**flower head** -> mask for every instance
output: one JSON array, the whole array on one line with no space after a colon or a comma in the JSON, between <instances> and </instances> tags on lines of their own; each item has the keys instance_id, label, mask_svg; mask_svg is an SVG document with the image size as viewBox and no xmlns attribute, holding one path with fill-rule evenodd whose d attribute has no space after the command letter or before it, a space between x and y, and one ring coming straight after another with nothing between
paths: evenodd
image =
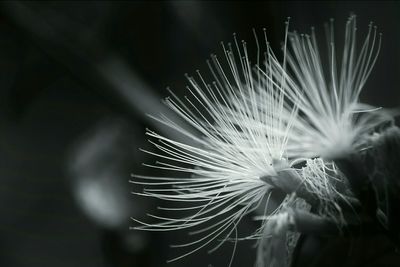
<instances>
[{"instance_id":1,"label":"flower head","mask_svg":"<svg viewBox=\"0 0 400 267\"><path fill-rule=\"evenodd\" d=\"M198 250L218 238L223 241L229 238L242 218L258 208L273 188L260 177L277 177L280 171L290 168L290 162L286 155L287 136L297 113L297 106L288 107L285 98L284 75L278 79L269 72L265 74L250 65L245 42L240 47L235 37L235 49L230 45L223 47L228 69L224 69L217 56L213 55L209 65L215 81L209 85L198 71L198 80L188 76L189 85L187 89L190 94L183 99L174 96L166 99L166 104L201 134L201 137L188 132L173 122L166 119L161 120L192 140L191 144L175 141L149 130L146 132L153 140L149 140L158 150L158 152L145 151L159 158L155 165L148 165L154 168L181 173L181 177L151 177L137 176L134 182L148 186L142 195L169 201L173 204L181 202L188 203L190 206L162 208L168 210L180 211L184 214L191 213L178 218L174 218L151 215L158 223L148 224L141 222L139 229L162 231L191 228L196 229L193 234L204 234L193 242L182 246L195 247L189 253ZM264 103L268 108L264 111L256 100L262 94ZM271 60L275 58L267 43L268 49L266 56ZM267 60L266 70L273 66ZM248 127L249 122L253 123L252 127ZM286 134L276 134L277 131Z\"/></svg>"},{"instance_id":2,"label":"flower head","mask_svg":"<svg viewBox=\"0 0 400 267\"><path fill-rule=\"evenodd\" d=\"M377 33L377 28L370 24L368 32L359 52L356 45L356 15L351 15L347 22L344 39L343 51L340 59L338 59L337 46L334 39L333 19L330 23L330 26L326 26L328 41L328 53L327 60L323 60L320 54L314 29L313 27L311 35L292 33L289 38L291 45L291 49L287 56L293 78L287 80L287 90L291 98L298 104L301 115L294 124L290 136L290 151L295 155L309 157L321 156L327 158L333 158L365 147L365 137L371 133L378 126L390 119L388 115L376 108L359 102L359 96L370 74L377 59L381 45L381 35Z\"/></svg>"},{"instance_id":3,"label":"flower head","mask_svg":"<svg viewBox=\"0 0 400 267\"><path fill-rule=\"evenodd\" d=\"M171 109L196 130L196 135L165 117L157 119L187 137L188 142L174 140L150 130L146 131L157 152L144 151L159 158L156 164L147 166L174 173L168 177L135 176L134 183L142 184L147 187L141 195L165 200L173 205L161 209L182 214L176 217L170 216L149 215L157 222L149 223L137 221L140 225L136 229L159 231L190 229L192 234L198 236L194 241L180 246L189 248L189 252L175 259L179 259L217 240L221 241L210 250L216 249L234 233L237 239L236 227L244 216L256 210L264 210L261 226L251 235L247 237L262 240L258 243L265 249L265 233L273 233L272 225L279 225L278 229L286 229L285 223L293 224L293 218L287 211L286 206L308 209L309 205L298 201L299 196L305 200L316 199L317 214L335 219L342 224L341 210L335 202L352 194L346 190L346 179L328 159L351 150L363 148L362 139L387 119L372 112L370 107L359 102L359 95L372 69L380 48L380 37L377 42L376 31L371 26L360 53L356 54L355 33L355 17L351 16L346 25L345 43L340 72L338 74L332 23L329 32L329 70L326 75L320 56L314 31L311 36L289 33L287 22L282 63L274 55L264 33L266 51L261 61L258 55L255 66L250 63L246 43L239 44L234 35L234 43L223 46L226 68L214 54L208 63L214 80L210 85L198 71L196 79L187 75L189 85L187 89L189 95L182 99L173 94L165 102ZM274 187L288 194L272 212L267 205ZM305 167L294 168L299 161L305 162ZM292 49L286 49L289 41ZM260 46L256 36L258 50Z\"/></svg>"}]
</instances>

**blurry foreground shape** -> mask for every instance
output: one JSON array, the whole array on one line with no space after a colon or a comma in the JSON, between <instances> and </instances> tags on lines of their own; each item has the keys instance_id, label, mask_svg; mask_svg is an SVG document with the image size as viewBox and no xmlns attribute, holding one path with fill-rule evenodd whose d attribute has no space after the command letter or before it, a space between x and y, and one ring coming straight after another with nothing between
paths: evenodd
<instances>
[{"instance_id":1,"label":"blurry foreground shape","mask_svg":"<svg viewBox=\"0 0 400 267\"><path fill-rule=\"evenodd\" d=\"M141 217L151 207L150 202L139 198L132 197L128 183L133 166L132 162L139 162L142 154L138 154L137 143L131 142L135 139L138 143L141 139L136 129L123 120L110 118L101 122L90 132L75 144L70 154L68 168L71 180L71 186L77 203L83 212L98 226L103 229L103 240L104 252L115 266L129 266L133 264L149 264L150 259L147 254L151 242L149 233L128 231L131 214Z\"/></svg>"},{"instance_id":2,"label":"blurry foreground shape","mask_svg":"<svg viewBox=\"0 0 400 267\"><path fill-rule=\"evenodd\" d=\"M126 122L108 119L100 124L77 143L75 145L69 163L69 167L76 199L86 214L97 223L107 228L115 228L125 224L132 209L132 203L130 196L127 192L125 183L129 180L129 160L131 160L134 152L134 144L131 142L125 142L129 135L127 129ZM132 145L126 146L127 143Z\"/></svg>"}]
</instances>

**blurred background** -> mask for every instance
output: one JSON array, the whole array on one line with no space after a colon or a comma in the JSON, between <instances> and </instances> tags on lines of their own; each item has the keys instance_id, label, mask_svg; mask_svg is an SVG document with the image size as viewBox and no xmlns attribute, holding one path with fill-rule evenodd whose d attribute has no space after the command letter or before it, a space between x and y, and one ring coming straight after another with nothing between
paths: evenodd
<instances>
[{"instance_id":1,"label":"blurred background","mask_svg":"<svg viewBox=\"0 0 400 267\"><path fill-rule=\"evenodd\" d=\"M362 101L378 106L393 107L400 104L400 3L396 1L296 2L226 2L174 1L170 2L44 1L5 1L0 3L0 266L11 267L40 266L112 267L137 266L228 266L233 245L228 244L209 256L206 249L173 263L166 265L166 260L183 254L183 250L170 248L169 244L177 244L188 238L185 233L149 234L128 229L134 224L130 217L143 218L158 205L154 200L141 198L130 193L142 190L129 183L131 173L140 174L154 174L154 170L142 167L141 163L155 161L150 156L140 152L138 148L149 148L144 132L146 127L168 134L172 133L144 115L170 114L162 104L161 99L168 95L167 85L178 95L184 95L186 83L184 73L194 74L197 68L207 73L206 60L210 54L221 52L220 41L230 42L234 31L254 49L252 27L261 32L264 26L276 52L284 36L284 21L291 16L291 30L308 33L311 26L315 26L324 43L323 23L335 17L336 37L342 38L345 21L352 12L358 15L359 35L366 32L370 21L374 22L383 34L382 50L362 96ZM255 250L251 243L240 242L233 266L253 266ZM242 232L251 231L256 225L249 219L240 226Z\"/></svg>"}]
</instances>

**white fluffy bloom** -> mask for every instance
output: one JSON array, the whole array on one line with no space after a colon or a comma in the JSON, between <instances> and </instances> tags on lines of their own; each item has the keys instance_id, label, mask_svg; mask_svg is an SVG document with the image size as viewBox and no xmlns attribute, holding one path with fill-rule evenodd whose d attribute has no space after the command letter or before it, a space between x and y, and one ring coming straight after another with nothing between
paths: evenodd
<instances>
[{"instance_id":1,"label":"white fluffy bloom","mask_svg":"<svg viewBox=\"0 0 400 267\"><path fill-rule=\"evenodd\" d=\"M217 248L234 234L237 240L236 226L244 216L264 205L263 223L249 238L263 239L264 232L275 232L268 226L279 225L279 229L285 229L285 220L291 219L281 205L274 211L267 212L270 193L274 186L289 193L301 187L318 200L319 208L317 212L321 215L334 217L340 215L341 210L336 204L337 198L345 198L346 192L337 189L337 184L345 185L345 179L336 169L334 165L316 157L332 158L355 148L361 148L362 138L387 119L372 112L368 106L359 103L359 94L376 60L381 43L371 25L360 53L356 52L355 36L356 32L355 17L351 17L346 26L345 42L339 74L337 68L335 46L333 39L333 25L329 31L329 61L327 75L320 57L314 32L310 35L288 34L288 23L286 29L283 62L279 62L271 50L265 34L266 53L260 65L259 52L255 66L250 63L245 41L239 46L235 36L233 45L223 46L227 67L223 66L214 54L209 65L214 81L209 85L199 72L197 80L188 76L188 95L183 99L173 95L165 103L200 134L194 134L165 117L157 118L159 122L168 125L187 138L190 142L176 141L152 131L146 131L157 152L145 151L160 159L151 167L174 173L169 177L136 176L133 182L147 187L141 195L156 198L170 202L172 206L160 208L178 215L174 216L149 215L157 222L148 223L137 221L140 225L136 229L155 231L190 229L192 234L197 236L194 241L180 246L188 248L189 252L175 259L179 259L217 240L221 241L210 250ZM306 162L306 167L294 170L293 165L300 161ZM290 54L286 48L288 40L291 44ZM280 223L267 222L272 218ZM256 45L260 48L256 37Z\"/></svg>"},{"instance_id":2,"label":"white fluffy bloom","mask_svg":"<svg viewBox=\"0 0 400 267\"><path fill-rule=\"evenodd\" d=\"M289 93L289 98L293 99L298 104L300 116L294 124L293 129L290 134L290 154L296 156L333 158L344 155L349 152L365 148L365 138L390 117L379 109L360 103L359 96L370 74L377 59L381 45L381 35L377 33L377 28L370 24L365 40L358 50L356 40L356 18L353 14L347 21L345 32L343 50L341 58L337 58L337 46L334 40L333 20L326 27L328 42L328 53L327 57L321 57L313 27L310 35L292 33L289 38L291 45L291 49L288 55L288 60L293 78L287 81L286 89Z\"/></svg>"},{"instance_id":3,"label":"white fluffy bloom","mask_svg":"<svg viewBox=\"0 0 400 267\"><path fill-rule=\"evenodd\" d=\"M265 69L265 78L269 79L272 75L276 80L285 75L285 95L288 99L287 103L292 103L298 106L299 114L289 134L289 143L287 147L287 153L289 157L322 157L330 159L364 148L369 135L380 125L393 118L388 113L382 110L360 102L359 97L378 57L381 45L381 35L377 33L377 28L371 23L364 41L359 50L356 41L356 18L353 14L347 21L341 58L338 59L336 44L334 38L333 20L325 27L328 39L327 55L321 57L316 35L313 27L310 34L289 33L289 46L287 56L288 70L275 59L271 60L270 69ZM266 93L261 91L260 96L256 98L261 108L268 112L268 108L263 99ZM248 127L253 127L253 122L249 122ZM287 114L288 110L280 113Z\"/></svg>"},{"instance_id":4,"label":"white fluffy bloom","mask_svg":"<svg viewBox=\"0 0 400 267\"><path fill-rule=\"evenodd\" d=\"M158 152L145 151L159 158L156 164L151 167L174 172L173 177L152 177L136 176L135 182L149 187L140 194L172 202L174 206L161 208L170 211L182 212L182 217L176 218L149 215L160 222L150 224L142 223L137 229L160 231L166 231L192 228L192 234L202 234L191 243L179 246L192 247L189 252L178 259L197 250L217 239L221 241L227 240L235 230L242 217L257 209L269 196L272 186L259 178L264 177L276 177L280 171L290 169L290 162L285 153L288 134L297 113L297 106L288 107L285 101L285 77L281 75L278 80L271 73L263 74L250 64L245 42L240 48L235 36L235 49L224 47L228 69L224 70L216 56L212 56L210 67L216 81L210 85L206 83L202 76L198 72L198 81L191 77L187 77L190 84L187 89L190 95L181 100L175 96L166 99L166 104L200 133L201 137L190 133L166 118L158 119L193 140L191 144L175 141L149 130L146 134L157 141L149 140L158 150ZM257 99L261 92L265 93L264 104L269 108L265 110L260 108ZM276 60L268 46L267 57ZM254 122L253 127L248 127L249 121ZM180 201L188 204L179 207ZM266 70L270 69L269 64L267 60ZM275 134L276 131L287 134ZM176 175L177 171L183 175Z\"/></svg>"}]
</instances>

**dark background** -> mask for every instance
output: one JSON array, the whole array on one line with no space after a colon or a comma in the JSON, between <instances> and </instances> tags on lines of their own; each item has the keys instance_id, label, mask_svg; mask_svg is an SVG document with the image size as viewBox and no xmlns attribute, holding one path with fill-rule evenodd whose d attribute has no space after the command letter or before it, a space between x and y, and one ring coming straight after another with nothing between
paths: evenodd
<instances>
[{"instance_id":1,"label":"dark background","mask_svg":"<svg viewBox=\"0 0 400 267\"><path fill-rule=\"evenodd\" d=\"M0 266L10 267L35 266L83 266L87 267L124 266L165 266L165 261L184 252L178 249L170 249L168 245L177 243L186 238L184 233L156 234L141 233L128 229L134 224L129 217L142 218L157 205L153 201L131 195L130 191L141 191L128 182L132 173L148 174L152 171L142 167L140 163L153 161L149 156L138 151L138 147L149 148L144 133L146 126L162 131L144 113L155 114L166 112L159 99L168 95L166 85L179 95L183 95L186 82L183 73L194 73L197 68L207 73L205 60L213 52L221 53L220 41L231 42L233 31L249 43L253 42L252 27L259 31L265 26L272 44L277 52L284 35L284 22L289 15L292 30L308 32L310 26L315 26L320 36L324 36L323 23L334 17L338 41L343 34L344 24L351 12L358 15L359 41L367 30L369 22L373 21L384 35L380 56L362 95L362 101L378 106L393 107L400 104L400 2L371 1L343 2L216 2L91 2L28 2L0 2ZM204 250L168 266L227 266L233 245L229 244L210 256ZM253 266L255 250L249 243L240 243L233 266ZM243 231L251 230L254 225L250 219L241 226Z\"/></svg>"}]
</instances>

